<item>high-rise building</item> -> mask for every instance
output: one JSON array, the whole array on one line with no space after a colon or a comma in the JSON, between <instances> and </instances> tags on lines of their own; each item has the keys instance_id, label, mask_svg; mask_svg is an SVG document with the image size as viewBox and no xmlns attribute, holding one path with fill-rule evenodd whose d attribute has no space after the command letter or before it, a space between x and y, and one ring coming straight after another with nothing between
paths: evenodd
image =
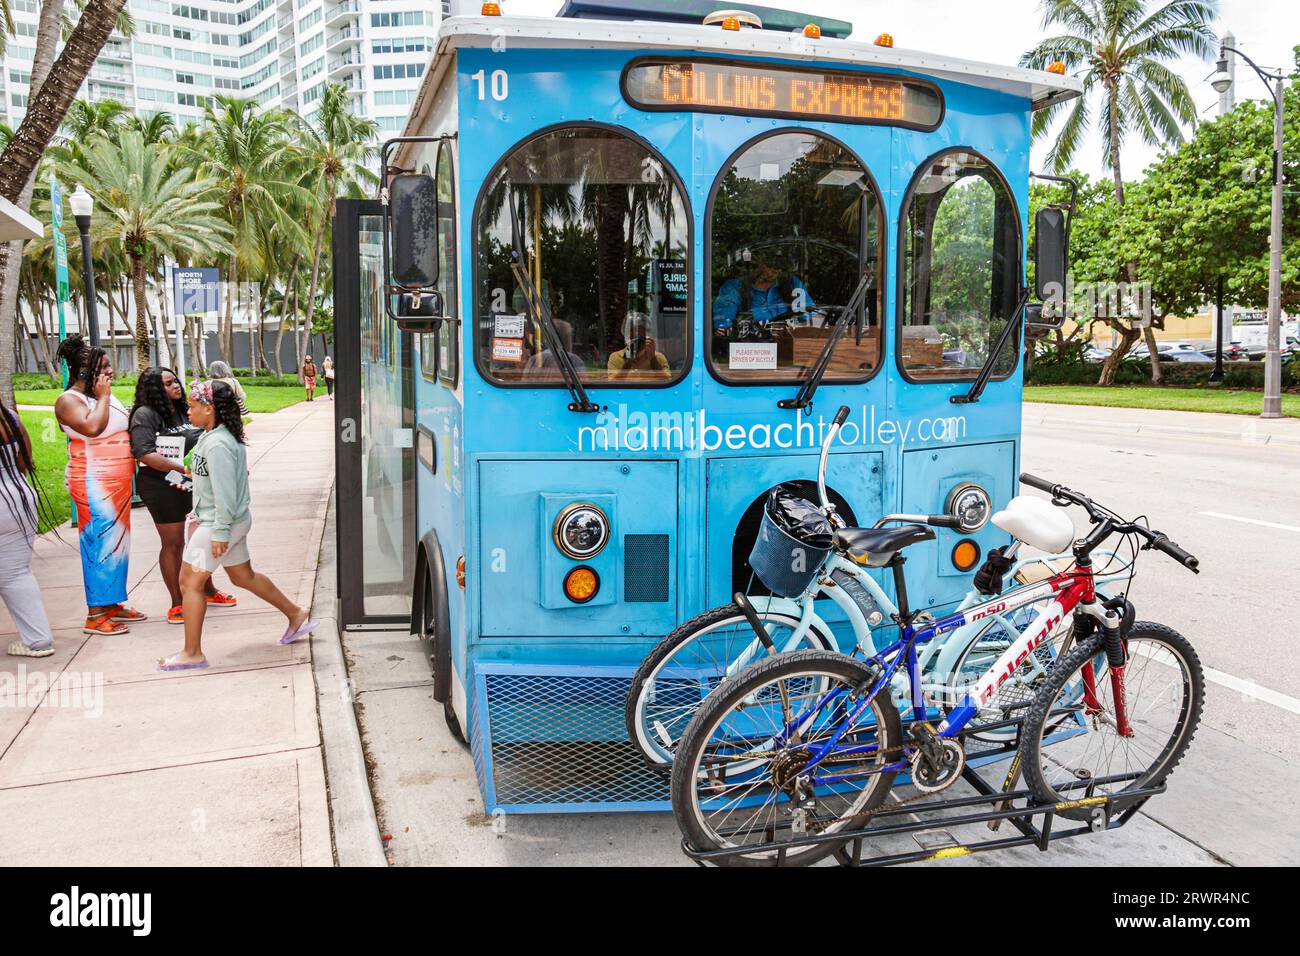
<instances>
[{"instance_id":1,"label":"high-rise building","mask_svg":"<svg viewBox=\"0 0 1300 956\"><path fill-rule=\"evenodd\" d=\"M449 0L184 0L126 0L136 26L130 38L113 31L79 95L92 101L115 99L142 115L169 112L180 127L199 121L212 95L234 95L252 98L267 106L281 106L309 119L318 109L326 81L341 82L355 98L355 112L378 121L381 137L400 131L424 70L441 17L448 14ZM16 29L0 62L1 120L16 128L26 111L40 0L10 0Z\"/></svg>"}]
</instances>

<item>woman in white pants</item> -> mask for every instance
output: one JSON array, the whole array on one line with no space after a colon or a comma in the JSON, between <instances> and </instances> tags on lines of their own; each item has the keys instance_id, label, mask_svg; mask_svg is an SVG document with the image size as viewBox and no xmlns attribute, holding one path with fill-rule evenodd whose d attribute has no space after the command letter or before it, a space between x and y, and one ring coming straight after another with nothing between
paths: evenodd
<instances>
[{"instance_id":1,"label":"woman in white pants","mask_svg":"<svg viewBox=\"0 0 1300 956\"><path fill-rule=\"evenodd\" d=\"M12 642L7 649L10 656L45 657L54 654L52 633L36 579L30 568L39 511L39 496L28 479L35 481L31 442L19 416L0 404L0 594L17 628L20 640Z\"/></svg>"}]
</instances>

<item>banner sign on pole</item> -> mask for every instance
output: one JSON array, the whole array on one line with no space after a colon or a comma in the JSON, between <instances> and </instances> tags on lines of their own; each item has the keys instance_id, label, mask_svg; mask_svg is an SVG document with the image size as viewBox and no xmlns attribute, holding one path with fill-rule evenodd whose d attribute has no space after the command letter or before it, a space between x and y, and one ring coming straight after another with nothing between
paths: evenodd
<instances>
[{"instance_id":1,"label":"banner sign on pole","mask_svg":"<svg viewBox=\"0 0 1300 956\"><path fill-rule=\"evenodd\" d=\"M178 268L173 270L173 299L175 313L179 316L220 311L220 270L216 268Z\"/></svg>"},{"instance_id":2,"label":"banner sign on pole","mask_svg":"<svg viewBox=\"0 0 1300 956\"><path fill-rule=\"evenodd\" d=\"M61 303L69 301L69 284L66 239L62 230L63 222L63 213L61 189L55 176L51 175L49 179L53 246L55 258L57 301Z\"/></svg>"}]
</instances>

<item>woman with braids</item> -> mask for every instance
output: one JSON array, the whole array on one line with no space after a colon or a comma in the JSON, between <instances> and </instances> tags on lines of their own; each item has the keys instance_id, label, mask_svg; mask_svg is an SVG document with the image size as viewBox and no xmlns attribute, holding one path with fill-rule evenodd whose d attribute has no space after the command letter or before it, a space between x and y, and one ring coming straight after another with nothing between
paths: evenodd
<instances>
[{"instance_id":1,"label":"woman with braids","mask_svg":"<svg viewBox=\"0 0 1300 956\"><path fill-rule=\"evenodd\" d=\"M0 512L0 593L21 638L8 646L8 653L15 656L46 657L54 653L52 633L38 585L30 566L42 499L36 480L30 439L18 415L0 404L0 500L4 500Z\"/></svg>"},{"instance_id":2,"label":"woman with braids","mask_svg":"<svg viewBox=\"0 0 1300 956\"><path fill-rule=\"evenodd\" d=\"M76 508L88 615L83 630L90 635L119 635L129 632L129 623L147 620L147 615L125 605L130 541L131 493L135 463L129 439L127 410L111 392L112 362L101 348L88 346L79 335L71 335L61 343L57 354L68 364L70 384L55 403L56 418L69 438L66 481Z\"/></svg>"},{"instance_id":3,"label":"woman with braids","mask_svg":"<svg viewBox=\"0 0 1300 956\"><path fill-rule=\"evenodd\" d=\"M288 644L311 633L319 622L309 619L309 611L289 600L268 577L252 569L247 538L252 525L247 461L242 422L235 393L224 382L194 382L190 388L189 421L204 431L192 452L192 465L194 510L188 521L181 577L184 611L185 641L183 650L158 662L160 671L192 670L209 666L201 645L202 627L207 604L204 588L217 568L223 566L233 585L249 591L280 610L288 621L279 643Z\"/></svg>"},{"instance_id":4,"label":"woman with braids","mask_svg":"<svg viewBox=\"0 0 1300 956\"><path fill-rule=\"evenodd\" d=\"M189 423L187 406L179 380L172 369L152 366L138 376L129 427L131 450L137 462L136 491L148 509L160 537L159 569L172 601L166 615L168 623L180 625L184 619L179 578L184 542L185 519L191 509L190 471L182 462L195 445L201 432ZM210 580L207 586L207 605L218 607L233 607L238 603L235 597L214 590Z\"/></svg>"}]
</instances>

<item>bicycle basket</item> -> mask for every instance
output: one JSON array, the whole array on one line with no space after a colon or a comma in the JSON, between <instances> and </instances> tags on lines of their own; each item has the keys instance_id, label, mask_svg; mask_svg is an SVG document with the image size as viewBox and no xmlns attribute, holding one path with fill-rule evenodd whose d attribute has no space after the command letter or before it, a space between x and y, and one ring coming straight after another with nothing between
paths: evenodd
<instances>
[{"instance_id":1,"label":"bicycle basket","mask_svg":"<svg viewBox=\"0 0 1300 956\"><path fill-rule=\"evenodd\" d=\"M797 597L811 584L832 547L832 527L822 511L787 485L779 485L769 493L755 542L749 556L749 563L759 580L775 595L783 597Z\"/></svg>"}]
</instances>

